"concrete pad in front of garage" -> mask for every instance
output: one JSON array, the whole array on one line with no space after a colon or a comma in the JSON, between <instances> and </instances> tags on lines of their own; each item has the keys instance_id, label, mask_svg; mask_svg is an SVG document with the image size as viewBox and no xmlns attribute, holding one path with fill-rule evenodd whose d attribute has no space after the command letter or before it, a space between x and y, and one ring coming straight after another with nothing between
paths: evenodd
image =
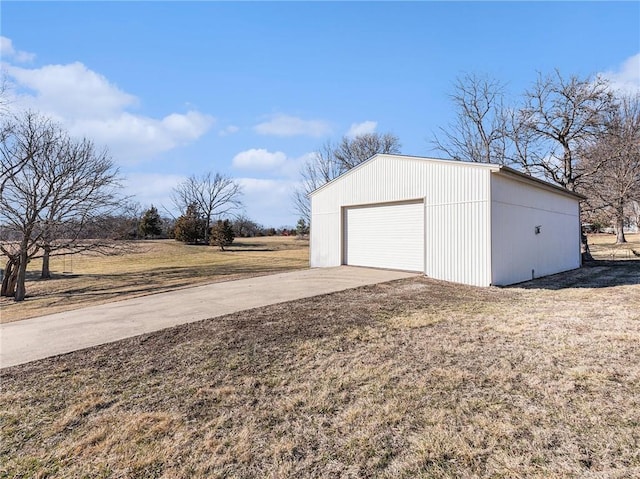
<instances>
[{"instance_id":1,"label":"concrete pad in front of garage","mask_svg":"<svg viewBox=\"0 0 640 479\"><path fill-rule=\"evenodd\" d=\"M0 367L7 367L86 348L178 325L268 305L414 276L419 273L341 266L343 267L309 269L199 286L109 303L0 325Z\"/></svg>"}]
</instances>

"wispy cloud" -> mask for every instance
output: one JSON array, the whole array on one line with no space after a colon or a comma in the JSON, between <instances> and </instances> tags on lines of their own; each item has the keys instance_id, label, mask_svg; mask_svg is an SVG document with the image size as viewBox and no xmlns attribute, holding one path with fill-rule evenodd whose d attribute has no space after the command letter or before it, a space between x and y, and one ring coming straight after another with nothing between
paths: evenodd
<instances>
[{"instance_id":1,"label":"wispy cloud","mask_svg":"<svg viewBox=\"0 0 640 479\"><path fill-rule=\"evenodd\" d=\"M4 36L0 36L0 57L4 61L8 60L12 60L19 63L27 63L32 61L35 59L36 55L32 53L15 49L13 45L12 40Z\"/></svg>"},{"instance_id":2,"label":"wispy cloud","mask_svg":"<svg viewBox=\"0 0 640 479\"><path fill-rule=\"evenodd\" d=\"M377 127L377 122L368 120L361 123L353 123L349 129L346 135L349 137L354 137L366 134L374 133Z\"/></svg>"},{"instance_id":3,"label":"wispy cloud","mask_svg":"<svg viewBox=\"0 0 640 479\"><path fill-rule=\"evenodd\" d=\"M330 133L331 129L330 125L326 122L321 120L306 120L296 117L282 114L273 115L269 120L256 125L254 129L258 134L265 135L271 135L284 137L299 136L321 137Z\"/></svg>"},{"instance_id":4,"label":"wispy cloud","mask_svg":"<svg viewBox=\"0 0 640 479\"><path fill-rule=\"evenodd\" d=\"M218 131L218 135L224 137L224 136L228 136L237 133L240 129L240 128L234 125L229 125L224 128Z\"/></svg>"},{"instance_id":5,"label":"wispy cloud","mask_svg":"<svg viewBox=\"0 0 640 479\"><path fill-rule=\"evenodd\" d=\"M615 70L601 73L601 75L608 79L614 88L629 93L640 93L640 53L639 53L628 58Z\"/></svg>"}]
</instances>

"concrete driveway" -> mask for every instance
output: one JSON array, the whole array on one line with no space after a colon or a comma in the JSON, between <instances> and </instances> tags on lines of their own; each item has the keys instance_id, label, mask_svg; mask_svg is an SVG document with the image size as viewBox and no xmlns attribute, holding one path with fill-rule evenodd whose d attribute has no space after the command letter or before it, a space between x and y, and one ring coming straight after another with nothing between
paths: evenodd
<instances>
[{"instance_id":1,"label":"concrete driveway","mask_svg":"<svg viewBox=\"0 0 640 479\"><path fill-rule=\"evenodd\" d=\"M212 284L114 302L0 325L0 367L7 367L90 347L178 325L249 309L418 275L404 272L342 266L335 268L321 268L304 270Z\"/></svg>"}]
</instances>

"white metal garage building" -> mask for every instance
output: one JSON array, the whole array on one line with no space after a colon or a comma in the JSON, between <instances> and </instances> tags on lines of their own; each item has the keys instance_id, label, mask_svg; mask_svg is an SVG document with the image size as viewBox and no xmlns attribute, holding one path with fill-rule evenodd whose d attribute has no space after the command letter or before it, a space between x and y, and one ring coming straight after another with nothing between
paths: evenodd
<instances>
[{"instance_id":1,"label":"white metal garage building","mask_svg":"<svg viewBox=\"0 0 640 479\"><path fill-rule=\"evenodd\" d=\"M506 285L581 267L579 202L582 197L561 188L499 165L474 163L395 155L379 154L311 193L310 267L330 267L342 264L423 272L433 278L479 286Z\"/></svg>"}]
</instances>

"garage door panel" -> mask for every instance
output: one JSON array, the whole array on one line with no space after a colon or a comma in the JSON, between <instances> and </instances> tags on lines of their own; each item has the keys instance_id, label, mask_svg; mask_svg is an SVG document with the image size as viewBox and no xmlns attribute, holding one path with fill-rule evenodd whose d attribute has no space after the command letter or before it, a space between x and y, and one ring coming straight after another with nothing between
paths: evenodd
<instances>
[{"instance_id":1,"label":"garage door panel","mask_svg":"<svg viewBox=\"0 0 640 479\"><path fill-rule=\"evenodd\" d=\"M393 204L346 208L345 213L344 239L345 249L345 264L356 266L361 266L418 271L424 271L424 206L422 202L411 203Z\"/></svg>"}]
</instances>

